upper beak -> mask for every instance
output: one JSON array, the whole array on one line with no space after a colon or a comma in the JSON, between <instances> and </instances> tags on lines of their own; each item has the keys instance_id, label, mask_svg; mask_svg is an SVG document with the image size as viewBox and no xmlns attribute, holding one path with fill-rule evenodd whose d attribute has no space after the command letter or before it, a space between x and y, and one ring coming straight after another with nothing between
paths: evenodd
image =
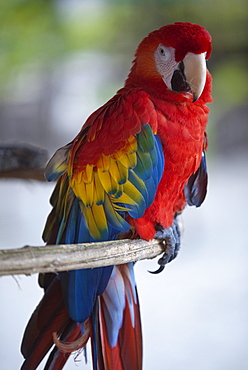
<instances>
[{"instance_id":1,"label":"upper beak","mask_svg":"<svg viewBox=\"0 0 248 370\"><path fill-rule=\"evenodd\" d=\"M206 79L206 64L205 53L197 54L193 54L195 53L188 52L185 57L183 61L184 65L184 74L187 82L193 95L193 102L195 102L200 96L201 95L205 85Z\"/></svg>"}]
</instances>

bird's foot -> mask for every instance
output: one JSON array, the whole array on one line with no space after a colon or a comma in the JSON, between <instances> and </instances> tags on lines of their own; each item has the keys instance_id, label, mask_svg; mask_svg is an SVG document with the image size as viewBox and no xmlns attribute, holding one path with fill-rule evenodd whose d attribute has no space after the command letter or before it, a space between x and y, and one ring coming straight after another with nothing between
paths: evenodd
<instances>
[{"instance_id":1,"label":"bird's foot","mask_svg":"<svg viewBox=\"0 0 248 370\"><path fill-rule=\"evenodd\" d=\"M172 226L166 229L161 224L157 224L155 227L156 230L155 239L159 239L165 246L165 251L163 255L158 261L158 264L161 266L155 271L149 271L150 273L157 274L163 271L166 264L172 261L177 255L179 251L180 247L180 237L181 235L179 225L177 219L175 218L173 222Z\"/></svg>"}]
</instances>

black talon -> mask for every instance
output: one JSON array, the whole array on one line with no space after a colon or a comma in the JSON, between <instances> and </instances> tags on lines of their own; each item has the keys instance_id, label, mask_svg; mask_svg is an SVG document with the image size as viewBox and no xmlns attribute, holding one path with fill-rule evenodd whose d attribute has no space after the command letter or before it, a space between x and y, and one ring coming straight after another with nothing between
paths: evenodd
<instances>
[{"instance_id":1,"label":"black talon","mask_svg":"<svg viewBox=\"0 0 248 370\"><path fill-rule=\"evenodd\" d=\"M153 271L148 270L149 273L154 274L158 274L164 270L165 266L160 266L157 270Z\"/></svg>"},{"instance_id":2,"label":"black talon","mask_svg":"<svg viewBox=\"0 0 248 370\"><path fill-rule=\"evenodd\" d=\"M163 271L166 264L172 261L177 255L179 251L180 247L180 231L177 219L175 218L173 222L172 226L167 229L163 228L162 224L157 224L155 227L156 231L155 238L158 239L165 241L165 247L166 245L165 251L163 255L158 261L158 264L161 266L155 271L148 271L153 274L157 274Z\"/></svg>"}]
</instances>

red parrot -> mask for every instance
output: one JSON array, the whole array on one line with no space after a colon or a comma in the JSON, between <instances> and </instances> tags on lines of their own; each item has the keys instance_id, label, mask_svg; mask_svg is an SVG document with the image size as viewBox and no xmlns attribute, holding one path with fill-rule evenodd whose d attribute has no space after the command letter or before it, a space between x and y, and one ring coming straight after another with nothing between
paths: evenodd
<instances>
[{"instance_id":1,"label":"red parrot","mask_svg":"<svg viewBox=\"0 0 248 370\"><path fill-rule=\"evenodd\" d=\"M211 102L211 77L206 67L206 61L211 55L211 37L204 28L196 24L177 22L152 32L139 43L132 67L123 87L104 105L91 114L74 140L58 150L47 165L46 174L48 181L57 181L51 200L52 210L48 217L43 236L44 241L50 244L69 244L129 238L158 239L166 240L168 246L163 256L159 260L160 267L155 273L162 271L165 265L177 256L180 244L180 234L176 216L181 213L186 204L200 206L206 196L207 174L204 152L207 148L207 140L205 132L209 110L206 104ZM93 369L138 370L142 368L142 340L139 304L132 263L123 265L95 268L40 275L39 281L44 290L44 296L34 312L26 328L21 349L25 359L22 369L35 369L48 351L53 347L47 362L45 369L62 369L72 351L81 350L91 338Z\"/></svg>"}]
</instances>

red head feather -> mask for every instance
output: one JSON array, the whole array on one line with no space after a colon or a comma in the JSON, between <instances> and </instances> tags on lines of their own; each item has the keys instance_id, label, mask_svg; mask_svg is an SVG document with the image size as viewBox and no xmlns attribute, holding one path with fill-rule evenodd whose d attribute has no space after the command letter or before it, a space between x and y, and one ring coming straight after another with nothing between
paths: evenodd
<instances>
[{"instance_id":1,"label":"red head feather","mask_svg":"<svg viewBox=\"0 0 248 370\"><path fill-rule=\"evenodd\" d=\"M210 57L212 49L211 44L211 37L206 29L198 25L190 23L182 22L176 22L176 23L169 25L164 26L159 29L152 32L145 38L142 41L139 45L136 52L136 57L145 50L149 49L151 51L156 49L159 43L161 43L165 46L172 47L176 49L175 57L177 62L182 61L188 51L197 54L207 52L206 59Z\"/></svg>"},{"instance_id":2,"label":"red head feather","mask_svg":"<svg viewBox=\"0 0 248 370\"><path fill-rule=\"evenodd\" d=\"M173 24L164 26L159 29L152 32L141 41L136 51L135 58L133 62L133 66L126 82L126 86L138 87L140 86L148 92L155 94L159 92L158 96L162 99L165 92L167 96L171 94L166 88L156 68L154 60L154 53L160 43L161 44L166 47L171 47L175 49L175 60L177 63L183 60L187 53L192 53L197 54L206 53L206 60L210 57L212 49L211 36L205 28L195 24L184 22L177 22ZM175 98L173 93L172 97L173 101ZM153 90L156 85L155 91Z\"/></svg>"}]
</instances>

